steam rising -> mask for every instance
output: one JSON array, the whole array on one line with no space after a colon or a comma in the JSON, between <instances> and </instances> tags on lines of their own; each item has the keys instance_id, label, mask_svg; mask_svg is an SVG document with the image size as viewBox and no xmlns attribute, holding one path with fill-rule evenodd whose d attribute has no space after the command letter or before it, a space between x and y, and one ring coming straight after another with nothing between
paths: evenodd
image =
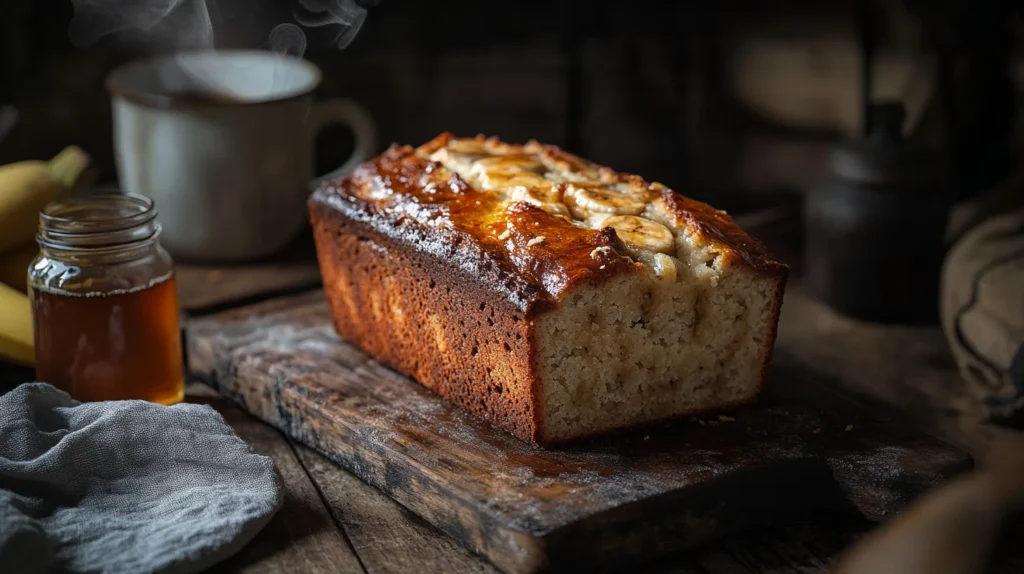
<instances>
[{"instance_id":1,"label":"steam rising","mask_svg":"<svg viewBox=\"0 0 1024 574\"><path fill-rule=\"evenodd\" d=\"M216 15L218 5L236 4L244 8L250 6L251 0L73 0L74 14L69 27L69 35L74 45L83 48L108 35L129 35L141 41L149 48L180 50L214 49L217 45L211 11ZM298 0L298 5L292 15L295 22L280 23L273 27L268 38L268 46L272 51L298 56L305 54L307 44L306 37L301 27L331 27L337 30L331 42L333 48L344 49L355 39L367 16L367 10L352 0Z\"/></svg>"},{"instance_id":2,"label":"steam rising","mask_svg":"<svg viewBox=\"0 0 1024 574\"><path fill-rule=\"evenodd\" d=\"M69 26L69 36L74 45L82 49L107 35L126 33L142 34L147 45L154 47L170 46L177 49L212 49L214 45L214 33L207 0L73 0L74 14Z\"/></svg>"},{"instance_id":3,"label":"steam rising","mask_svg":"<svg viewBox=\"0 0 1024 574\"><path fill-rule=\"evenodd\" d=\"M269 47L271 51L294 56L301 56L305 53L306 45L306 40L305 35L299 27L291 23L284 23L278 25L271 31L269 39Z\"/></svg>"},{"instance_id":4,"label":"steam rising","mask_svg":"<svg viewBox=\"0 0 1024 574\"><path fill-rule=\"evenodd\" d=\"M367 13L366 9L356 4L355 0L299 0L300 8L295 11L293 16L300 25L308 27L339 26L339 31L335 36L333 42L338 49L344 49L354 40L365 20Z\"/></svg>"}]
</instances>

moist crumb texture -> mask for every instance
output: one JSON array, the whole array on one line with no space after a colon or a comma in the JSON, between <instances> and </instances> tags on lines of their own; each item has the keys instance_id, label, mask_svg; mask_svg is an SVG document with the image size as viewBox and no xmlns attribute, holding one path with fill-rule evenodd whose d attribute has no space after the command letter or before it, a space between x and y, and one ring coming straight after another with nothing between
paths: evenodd
<instances>
[{"instance_id":1,"label":"moist crumb texture","mask_svg":"<svg viewBox=\"0 0 1024 574\"><path fill-rule=\"evenodd\" d=\"M733 223L727 214L634 175L622 174L538 142L516 145L481 137L460 139L445 133L420 147L394 146L344 179L324 184L309 201L324 286L336 329L342 337L448 399L524 439L539 444L553 444L679 416L755 402L771 355L787 270Z\"/></svg>"}]
</instances>

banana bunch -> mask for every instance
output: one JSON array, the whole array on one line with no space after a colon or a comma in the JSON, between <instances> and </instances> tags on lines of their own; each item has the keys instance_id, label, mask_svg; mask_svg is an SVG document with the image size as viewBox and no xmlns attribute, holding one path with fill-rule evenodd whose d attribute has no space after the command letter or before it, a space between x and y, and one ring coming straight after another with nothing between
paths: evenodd
<instances>
[{"instance_id":1,"label":"banana bunch","mask_svg":"<svg viewBox=\"0 0 1024 574\"><path fill-rule=\"evenodd\" d=\"M38 253L34 238L38 226L39 212L45 205L71 192L87 182L91 162L89 156L76 146L70 146L49 161L24 161L0 167L0 361L8 361L31 366L34 360L32 323L29 300L26 294L28 266Z\"/></svg>"}]
</instances>

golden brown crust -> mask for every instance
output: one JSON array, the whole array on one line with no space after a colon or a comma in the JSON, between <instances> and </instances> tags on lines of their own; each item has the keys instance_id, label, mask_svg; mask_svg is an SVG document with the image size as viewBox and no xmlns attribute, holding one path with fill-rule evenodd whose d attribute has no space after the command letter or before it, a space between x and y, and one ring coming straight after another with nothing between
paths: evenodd
<instances>
[{"instance_id":1,"label":"golden brown crust","mask_svg":"<svg viewBox=\"0 0 1024 574\"><path fill-rule=\"evenodd\" d=\"M618 183L641 189L648 189L660 195L676 217L688 227L696 239L721 248L727 258L767 274L776 274L784 267L769 256L762 243L746 234L724 210L718 210L707 204L684 196L658 182L649 182L637 175L622 173L567 152L554 145L543 144L533 140L522 146L504 143L499 140L478 135L475 141L486 142L507 153L529 153L542 155L566 170L582 174L589 179L606 183ZM418 149L428 154L443 147L455 137L446 131ZM560 253L563 257L569 253Z\"/></svg>"},{"instance_id":2,"label":"golden brown crust","mask_svg":"<svg viewBox=\"0 0 1024 574\"><path fill-rule=\"evenodd\" d=\"M535 376L528 347L531 326L514 299L496 297L492 287L473 274L450 266L430 253L408 248L401 238L394 238L321 203L312 202L311 214L324 287L333 322L340 336L377 359L464 408L523 439L537 443Z\"/></svg>"},{"instance_id":3,"label":"golden brown crust","mask_svg":"<svg viewBox=\"0 0 1024 574\"><path fill-rule=\"evenodd\" d=\"M528 297L532 303L544 299L554 302L577 282L598 282L619 274L640 272L613 230L584 229L527 203L507 203L487 192L477 189L439 163L426 158L453 140L453 135L444 133L418 148L397 145L360 167L350 178L329 183L316 192L318 201L326 201L334 194L349 211L373 214L382 229L404 230L410 221L451 234L450 241L473 243L471 259L481 255L521 281L517 288L530 285L538 291ZM783 266L769 257L761 243L744 233L725 212L683 196L658 183L650 183L636 175L618 173L552 146L531 141L524 145L509 144L479 136L474 140L507 154L527 153L542 156L559 166L594 181L619 184L659 194L680 227L685 228L694 240L720 250L726 264L742 264L762 273L775 275Z\"/></svg>"},{"instance_id":4,"label":"golden brown crust","mask_svg":"<svg viewBox=\"0 0 1024 574\"><path fill-rule=\"evenodd\" d=\"M516 203L506 207L491 194L475 189L436 162L425 159L408 146L392 146L386 152L357 169L349 178L327 184L315 192L311 200L315 205L330 206L354 218L365 220L383 234L433 253L472 273L493 281L495 288L514 300L523 312L531 314L547 307L578 282L598 282L620 274L641 272L642 267L628 258L613 230L592 230L576 227L530 204Z\"/></svg>"},{"instance_id":5,"label":"golden brown crust","mask_svg":"<svg viewBox=\"0 0 1024 574\"><path fill-rule=\"evenodd\" d=\"M767 275L786 274L785 266L771 258L761 242L747 235L728 215L725 211L715 209L707 204L685 197L667 188L662 188L662 197L679 219L685 222L687 226L698 239L721 247L723 254L732 263L744 265Z\"/></svg>"},{"instance_id":6,"label":"golden brown crust","mask_svg":"<svg viewBox=\"0 0 1024 574\"><path fill-rule=\"evenodd\" d=\"M309 203L321 269L334 323L341 336L446 398L526 440L537 443L541 423L535 349L530 348L537 314L554 307L576 285L604 282L613 277L646 272L611 228L590 229L529 203L504 200L474 186L430 156L452 144L452 134L443 134L418 148L395 145L342 180L328 182L314 193ZM542 157L546 163L590 181L626 186L663 202L673 223L692 243L718 252L722 266L741 266L758 276L777 279L772 314L777 323L787 268L769 258L761 244L748 236L723 212L679 195L664 186L603 167L549 145L532 142L519 146L479 137L468 145L483 145L507 155ZM775 334L765 344L765 373Z\"/></svg>"}]
</instances>

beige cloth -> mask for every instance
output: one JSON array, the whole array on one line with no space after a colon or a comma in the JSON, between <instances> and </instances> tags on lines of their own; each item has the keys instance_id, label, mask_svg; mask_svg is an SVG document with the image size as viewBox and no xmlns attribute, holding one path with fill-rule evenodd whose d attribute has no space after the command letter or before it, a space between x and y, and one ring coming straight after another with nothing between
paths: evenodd
<instances>
[{"instance_id":1,"label":"beige cloth","mask_svg":"<svg viewBox=\"0 0 1024 574\"><path fill-rule=\"evenodd\" d=\"M980 400L988 415L997 419L1008 417L1024 409L1024 179L1016 178L1004 186L966 206L961 206L953 218L957 238L944 263L941 291L941 316L943 327L961 372L975 398Z\"/></svg>"}]
</instances>

